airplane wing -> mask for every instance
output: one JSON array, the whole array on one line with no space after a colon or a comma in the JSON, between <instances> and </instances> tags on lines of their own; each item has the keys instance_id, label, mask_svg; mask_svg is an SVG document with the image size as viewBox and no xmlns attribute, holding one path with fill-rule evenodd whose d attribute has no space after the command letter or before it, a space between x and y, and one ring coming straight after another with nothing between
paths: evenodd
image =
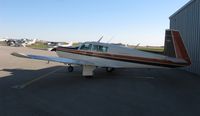
<instances>
[{"instance_id":1,"label":"airplane wing","mask_svg":"<svg viewBox=\"0 0 200 116\"><path fill-rule=\"evenodd\" d=\"M66 58L57 57L45 56L35 55L27 54L17 53L15 52L10 54L17 57L26 58L32 59L43 60L50 61L63 63L67 64L71 64L84 65L95 65L93 63L85 61L77 60Z\"/></svg>"}]
</instances>

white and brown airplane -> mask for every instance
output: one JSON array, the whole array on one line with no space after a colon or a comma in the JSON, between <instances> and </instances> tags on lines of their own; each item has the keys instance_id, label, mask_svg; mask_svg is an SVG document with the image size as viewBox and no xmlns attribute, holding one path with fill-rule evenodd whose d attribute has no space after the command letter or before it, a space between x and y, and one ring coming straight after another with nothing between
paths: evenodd
<instances>
[{"instance_id":1,"label":"white and brown airplane","mask_svg":"<svg viewBox=\"0 0 200 116\"><path fill-rule=\"evenodd\" d=\"M106 68L106 71L111 72L112 72L114 68L164 68L162 67L171 68L182 67L190 65L191 63L190 59L188 55L180 34L178 31L172 30L166 30L165 39L165 46L163 55L154 53L146 52L131 48L129 48L122 46L105 43L97 42L87 42L83 43L78 47L74 48L70 47L58 47L54 49L53 49L57 54L59 57L40 56L36 55L25 54L17 53L12 53L12 55L19 57L51 61L58 62L66 64L68 64L68 71L72 73L73 69L72 64L79 65L83 67L82 70L82 75L88 77L89 77L93 76L93 72L97 67L101 67Z\"/></svg>"}]
</instances>

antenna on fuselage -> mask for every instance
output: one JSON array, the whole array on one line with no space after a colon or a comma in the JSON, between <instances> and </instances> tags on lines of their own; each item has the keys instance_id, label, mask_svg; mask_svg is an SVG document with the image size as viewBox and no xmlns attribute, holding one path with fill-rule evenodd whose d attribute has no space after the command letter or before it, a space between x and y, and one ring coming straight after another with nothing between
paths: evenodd
<instances>
[{"instance_id":1,"label":"antenna on fuselage","mask_svg":"<svg viewBox=\"0 0 200 116\"><path fill-rule=\"evenodd\" d=\"M103 35L97 42L99 43L103 38Z\"/></svg>"}]
</instances>

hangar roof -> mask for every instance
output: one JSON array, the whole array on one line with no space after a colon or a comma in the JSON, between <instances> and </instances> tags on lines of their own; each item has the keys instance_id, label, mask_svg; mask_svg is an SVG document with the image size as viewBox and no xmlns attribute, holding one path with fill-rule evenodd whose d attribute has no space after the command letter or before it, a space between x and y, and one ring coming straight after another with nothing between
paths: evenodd
<instances>
[{"instance_id":1,"label":"hangar roof","mask_svg":"<svg viewBox=\"0 0 200 116\"><path fill-rule=\"evenodd\" d=\"M195 1L197 0L191 0L187 3L173 14L168 18L170 19L179 13L186 8Z\"/></svg>"}]
</instances>

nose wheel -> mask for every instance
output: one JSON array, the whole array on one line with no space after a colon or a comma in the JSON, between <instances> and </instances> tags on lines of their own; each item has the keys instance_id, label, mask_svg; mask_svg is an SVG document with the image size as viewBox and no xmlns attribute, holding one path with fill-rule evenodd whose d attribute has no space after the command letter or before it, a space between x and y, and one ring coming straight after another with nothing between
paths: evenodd
<instances>
[{"instance_id":1,"label":"nose wheel","mask_svg":"<svg viewBox=\"0 0 200 116\"><path fill-rule=\"evenodd\" d=\"M73 72L74 68L71 66L68 67L68 72Z\"/></svg>"}]
</instances>

